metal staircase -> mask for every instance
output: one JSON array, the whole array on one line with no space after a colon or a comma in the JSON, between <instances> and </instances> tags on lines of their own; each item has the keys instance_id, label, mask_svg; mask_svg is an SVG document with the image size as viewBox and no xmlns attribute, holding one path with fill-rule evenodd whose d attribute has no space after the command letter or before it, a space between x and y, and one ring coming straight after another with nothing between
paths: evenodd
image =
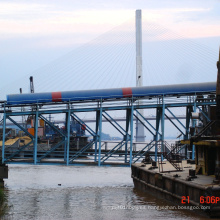
<instances>
[{"instance_id":1,"label":"metal staircase","mask_svg":"<svg viewBox=\"0 0 220 220\"><path fill-rule=\"evenodd\" d=\"M163 141L159 146L160 152L162 148L162 144L163 146L164 151L162 153L161 151L161 156L163 156L176 170L181 171L183 170L182 165L182 161L180 155L176 153L179 149L178 150L178 145L176 146L172 149L171 148L170 144L169 144L165 141Z\"/></svg>"},{"instance_id":2,"label":"metal staircase","mask_svg":"<svg viewBox=\"0 0 220 220\"><path fill-rule=\"evenodd\" d=\"M175 154L177 155L170 153L171 154L167 154L166 152L163 152L162 154L164 157L176 170L181 171L183 170L182 165L182 161L178 154Z\"/></svg>"}]
</instances>

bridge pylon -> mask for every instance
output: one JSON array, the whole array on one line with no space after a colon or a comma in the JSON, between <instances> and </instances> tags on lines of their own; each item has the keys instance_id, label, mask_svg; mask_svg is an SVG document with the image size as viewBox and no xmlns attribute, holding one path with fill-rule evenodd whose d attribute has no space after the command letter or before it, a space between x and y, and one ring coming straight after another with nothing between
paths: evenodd
<instances>
[{"instance_id":1,"label":"bridge pylon","mask_svg":"<svg viewBox=\"0 0 220 220\"><path fill-rule=\"evenodd\" d=\"M143 86L142 66L142 17L141 10L136 10L136 87L139 87ZM135 137L137 142L143 142L145 141L144 128L143 124L140 121L136 120L136 137ZM140 112L143 116L144 111L143 109L140 109ZM139 101L139 104L141 104L141 101Z\"/></svg>"}]
</instances>

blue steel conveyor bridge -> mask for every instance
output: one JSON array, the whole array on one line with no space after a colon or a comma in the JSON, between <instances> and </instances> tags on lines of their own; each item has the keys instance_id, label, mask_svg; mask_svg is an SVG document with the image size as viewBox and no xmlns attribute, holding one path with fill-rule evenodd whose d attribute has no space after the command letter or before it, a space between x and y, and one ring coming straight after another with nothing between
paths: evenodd
<instances>
[{"instance_id":1,"label":"blue steel conveyor bridge","mask_svg":"<svg viewBox=\"0 0 220 220\"><path fill-rule=\"evenodd\" d=\"M165 129L165 119L169 120L182 136L184 140L189 139L190 131L190 126L194 128L196 123L192 116L192 112L199 111L207 121L211 121L206 110L210 105L216 105L215 95L216 93L216 82L208 82L204 83L184 84L140 87L107 89L78 91L43 93L17 94L7 95L7 100L2 103L3 123L1 152L2 154L2 162L8 164L22 163L27 164L53 164L76 165L88 165L109 166L113 165L128 166L142 159L148 152L156 162L160 153L172 151L164 139ZM71 133L70 129L71 117L84 127L93 138L83 146L74 150L71 149ZM122 135L122 139L109 149L103 149L102 140L102 119L104 118ZM39 127L39 118L42 121L59 135L59 140L48 148L43 150L41 149L38 135ZM29 142L25 142L10 150L6 144L7 134L7 123L12 123L23 131L25 135L29 137ZM152 135L152 139L138 150L133 148L134 124L137 120L141 122L148 133ZM79 116L81 112L92 112L96 114L95 129L93 129L84 122ZM61 130L48 119L49 115L57 116L61 115L65 117L65 129ZM139 109L154 109L156 117L155 124L151 123L140 113ZM125 127L118 123L110 114L114 111L124 112L126 116ZM33 132L18 122L22 116L28 116L33 118ZM176 117L175 112L180 107L185 109L185 118L184 122ZM194 156L194 147L192 153L192 159ZM181 150L187 146L182 146Z\"/></svg>"}]
</instances>

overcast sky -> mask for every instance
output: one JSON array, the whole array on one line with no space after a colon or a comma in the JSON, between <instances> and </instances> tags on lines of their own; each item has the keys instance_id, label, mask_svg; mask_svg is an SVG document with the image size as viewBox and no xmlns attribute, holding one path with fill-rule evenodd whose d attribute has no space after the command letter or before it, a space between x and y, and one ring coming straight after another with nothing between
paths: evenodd
<instances>
[{"instance_id":1,"label":"overcast sky","mask_svg":"<svg viewBox=\"0 0 220 220\"><path fill-rule=\"evenodd\" d=\"M142 0L83 0L79 1L71 0L55 0L51 1L47 0L8 0L0 2L0 63L1 83L0 88L7 86L9 89L13 81L20 79L24 76L30 75L36 70L56 59L91 41L101 35L111 30L125 22L134 21L135 9L142 9L143 18L149 22L153 22L169 29L182 36L193 39L217 54L220 43L220 0L212 0L208 1L204 0L185 0L181 1L173 0L150 0L146 1ZM176 35L169 34L165 40L175 39ZM160 36L153 35L152 39L160 38ZM217 63L214 57L213 63ZM170 49L175 51L175 48Z\"/></svg>"}]
</instances>

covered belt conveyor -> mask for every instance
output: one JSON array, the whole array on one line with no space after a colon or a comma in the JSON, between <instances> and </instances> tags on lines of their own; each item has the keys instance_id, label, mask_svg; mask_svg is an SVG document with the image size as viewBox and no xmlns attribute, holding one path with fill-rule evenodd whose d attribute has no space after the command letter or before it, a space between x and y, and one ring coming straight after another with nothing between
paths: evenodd
<instances>
[{"instance_id":1,"label":"covered belt conveyor","mask_svg":"<svg viewBox=\"0 0 220 220\"><path fill-rule=\"evenodd\" d=\"M119 88L109 89L87 90L72 91L58 92L34 93L22 94L15 94L7 95L7 104L9 105L26 104L43 103L58 102L79 101L107 99L118 99L130 97L146 97L157 96L186 95L203 94L217 91L216 90L216 82L208 82L204 83L181 84L169 85L151 86L137 87Z\"/></svg>"}]
</instances>

